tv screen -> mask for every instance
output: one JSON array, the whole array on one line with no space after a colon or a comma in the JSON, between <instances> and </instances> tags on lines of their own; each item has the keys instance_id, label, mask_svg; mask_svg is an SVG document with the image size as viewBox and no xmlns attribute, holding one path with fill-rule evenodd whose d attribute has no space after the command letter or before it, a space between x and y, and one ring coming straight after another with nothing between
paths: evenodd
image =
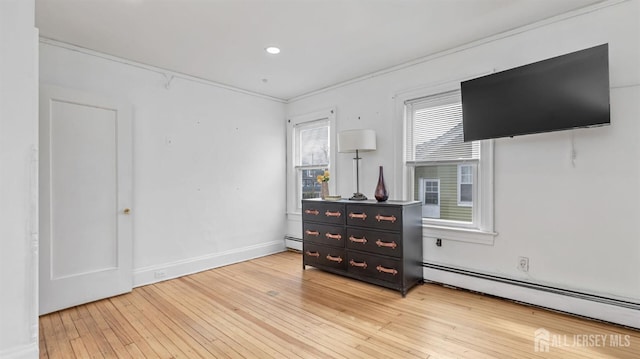
<instances>
[{"instance_id":1,"label":"tv screen","mask_svg":"<svg viewBox=\"0 0 640 359\"><path fill-rule=\"evenodd\" d=\"M610 124L608 49L608 44L594 47L462 82L461 87L463 119L463 136L465 142L476 140L504 137Z\"/></svg>"}]
</instances>

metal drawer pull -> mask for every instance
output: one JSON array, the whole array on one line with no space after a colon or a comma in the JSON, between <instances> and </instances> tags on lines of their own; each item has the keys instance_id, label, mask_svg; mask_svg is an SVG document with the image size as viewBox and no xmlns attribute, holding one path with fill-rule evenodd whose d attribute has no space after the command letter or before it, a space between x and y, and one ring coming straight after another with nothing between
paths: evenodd
<instances>
[{"instance_id":1,"label":"metal drawer pull","mask_svg":"<svg viewBox=\"0 0 640 359\"><path fill-rule=\"evenodd\" d=\"M399 272L395 269L391 268L387 268L383 267L380 265L379 264L376 268L379 272L383 272L389 274L395 275Z\"/></svg>"},{"instance_id":2,"label":"metal drawer pull","mask_svg":"<svg viewBox=\"0 0 640 359\"><path fill-rule=\"evenodd\" d=\"M343 260L340 256L336 257L332 257L331 255L327 255L326 258L327 260L339 263L341 263Z\"/></svg>"},{"instance_id":3,"label":"metal drawer pull","mask_svg":"<svg viewBox=\"0 0 640 359\"><path fill-rule=\"evenodd\" d=\"M365 220L367 217L366 213L349 213L349 217L353 219L353 218Z\"/></svg>"},{"instance_id":4,"label":"metal drawer pull","mask_svg":"<svg viewBox=\"0 0 640 359\"><path fill-rule=\"evenodd\" d=\"M334 212L330 212L328 209L325 213L325 216L330 217L339 217L341 216L341 212L340 211Z\"/></svg>"},{"instance_id":5,"label":"metal drawer pull","mask_svg":"<svg viewBox=\"0 0 640 359\"><path fill-rule=\"evenodd\" d=\"M312 236L319 236L319 231L315 231L307 230L306 229L305 234Z\"/></svg>"},{"instance_id":6,"label":"metal drawer pull","mask_svg":"<svg viewBox=\"0 0 640 359\"><path fill-rule=\"evenodd\" d=\"M389 248L394 249L398 246L397 245L395 241L389 242L384 242L379 239L375 242L378 247L385 247Z\"/></svg>"},{"instance_id":7,"label":"metal drawer pull","mask_svg":"<svg viewBox=\"0 0 640 359\"><path fill-rule=\"evenodd\" d=\"M309 256L314 257L318 257L320 256L319 252L314 252L306 251L306 254Z\"/></svg>"},{"instance_id":8,"label":"metal drawer pull","mask_svg":"<svg viewBox=\"0 0 640 359\"><path fill-rule=\"evenodd\" d=\"M350 236L349 239L351 242L364 244L367 243L367 239L365 237L359 238L352 236Z\"/></svg>"},{"instance_id":9,"label":"metal drawer pull","mask_svg":"<svg viewBox=\"0 0 640 359\"><path fill-rule=\"evenodd\" d=\"M359 267L365 269L367 268L367 263L363 261L364 262L357 262L352 259L349 262L350 265L354 267Z\"/></svg>"},{"instance_id":10,"label":"metal drawer pull","mask_svg":"<svg viewBox=\"0 0 640 359\"><path fill-rule=\"evenodd\" d=\"M394 215L388 216L384 216L379 214L375 217L378 222L383 221L388 221L392 223L394 223L397 219Z\"/></svg>"},{"instance_id":11,"label":"metal drawer pull","mask_svg":"<svg viewBox=\"0 0 640 359\"><path fill-rule=\"evenodd\" d=\"M319 211L314 209L307 209L306 211L305 209L305 214L318 215L319 213Z\"/></svg>"},{"instance_id":12,"label":"metal drawer pull","mask_svg":"<svg viewBox=\"0 0 640 359\"><path fill-rule=\"evenodd\" d=\"M326 233L325 236L330 239L341 240L342 236L340 234L336 234Z\"/></svg>"}]
</instances>

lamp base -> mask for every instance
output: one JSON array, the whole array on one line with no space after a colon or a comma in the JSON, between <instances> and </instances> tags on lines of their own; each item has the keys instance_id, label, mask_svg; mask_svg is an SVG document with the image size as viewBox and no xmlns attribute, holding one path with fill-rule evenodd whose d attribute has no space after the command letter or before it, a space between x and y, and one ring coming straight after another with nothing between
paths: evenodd
<instances>
[{"instance_id":1,"label":"lamp base","mask_svg":"<svg viewBox=\"0 0 640 359\"><path fill-rule=\"evenodd\" d=\"M361 193L357 192L359 193L354 193L354 195L350 198L348 199L353 200L360 201L367 200L367 197Z\"/></svg>"}]
</instances>

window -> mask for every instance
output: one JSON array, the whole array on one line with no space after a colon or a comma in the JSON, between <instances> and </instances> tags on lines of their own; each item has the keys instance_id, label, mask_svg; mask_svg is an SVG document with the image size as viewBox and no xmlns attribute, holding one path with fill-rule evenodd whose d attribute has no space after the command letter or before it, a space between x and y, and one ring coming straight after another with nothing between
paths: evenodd
<instances>
[{"instance_id":1,"label":"window","mask_svg":"<svg viewBox=\"0 0 640 359\"><path fill-rule=\"evenodd\" d=\"M492 175L493 145L491 140L468 142L463 142L462 104L459 89L418 98L404 98L405 134L405 156L407 193L422 203L423 223L425 227L424 235L452 239L467 240L475 242L493 243L493 208Z\"/></svg>"},{"instance_id":2,"label":"window","mask_svg":"<svg viewBox=\"0 0 640 359\"><path fill-rule=\"evenodd\" d=\"M317 176L323 174L325 170L331 170L335 155L333 152L331 139L335 137L334 123L335 119L335 110L329 109L295 117L289 119L287 128L288 138L287 145L289 156L289 160L287 164L287 212L295 216L300 215L301 207L301 199L320 197L321 186L317 181ZM334 184L330 180L329 187L335 191Z\"/></svg>"},{"instance_id":3,"label":"window","mask_svg":"<svg viewBox=\"0 0 640 359\"><path fill-rule=\"evenodd\" d=\"M458 165L458 206L472 206L473 201L472 197L473 189L473 167L469 165Z\"/></svg>"},{"instance_id":4,"label":"window","mask_svg":"<svg viewBox=\"0 0 640 359\"><path fill-rule=\"evenodd\" d=\"M317 176L323 174L325 170L329 170L329 123L326 119L304 123L295 126L296 142L296 165L298 197L300 199L316 198L320 197L320 184L316 181Z\"/></svg>"},{"instance_id":5,"label":"window","mask_svg":"<svg viewBox=\"0 0 640 359\"><path fill-rule=\"evenodd\" d=\"M440 218L440 179L430 179L420 178L420 200L422 204L422 216L430 218Z\"/></svg>"},{"instance_id":6,"label":"window","mask_svg":"<svg viewBox=\"0 0 640 359\"><path fill-rule=\"evenodd\" d=\"M439 205L439 180L428 179L424 181L424 204Z\"/></svg>"},{"instance_id":7,"label":"window","mask_svg":"<svg viewBox=\"0 0 640 359\"><path fill-rule=\"evenodd\" d=\"M437 185L437 192L440 198L435 209L433 203L423 203L423 217L434 220L458 222L465 225L473 225L473 196L474 170L480 158L479 142L463 142L462 121L462 109L459 91L454 91L407 102L408 130L407 162L413 169L414 183L424 183L425 190ZM414 199L419 200L428 196L416 193Z\"/></svg>"}]
</instances>

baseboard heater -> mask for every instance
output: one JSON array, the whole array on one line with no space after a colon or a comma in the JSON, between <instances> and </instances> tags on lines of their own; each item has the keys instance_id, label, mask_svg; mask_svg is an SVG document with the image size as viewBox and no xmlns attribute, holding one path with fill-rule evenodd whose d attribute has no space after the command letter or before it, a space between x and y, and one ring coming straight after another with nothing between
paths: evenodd
<instances>
[{"instance_id":1,"label":"baseboard heater","mask_svg":"<svg viewBox=\"0 0 640 359\"><path fill-rule=\"evenodd\" d=\"M291 241L298 242L302 243L302 239L289 236L284 236L284 239L287 240Z\"/></svg>"},{"instance_id":2,"label":"baseboard heater","mask_svg":"<svg viewBox=\"0 0 640 359\"><path fill-rule=\"evenodd\" d=\"M539 284L532 283L514 279L507 278L451 267L431 263L423 262L423 267L431 269L437 270L474 277L503 283L511 285L523 287L560 295L569 296L575 298L626 308L634 310L640 310L640 304L632 302L581 292L565 289ZM425 282L433 282L426 279Z\"/></svg>"}]
</instances>

